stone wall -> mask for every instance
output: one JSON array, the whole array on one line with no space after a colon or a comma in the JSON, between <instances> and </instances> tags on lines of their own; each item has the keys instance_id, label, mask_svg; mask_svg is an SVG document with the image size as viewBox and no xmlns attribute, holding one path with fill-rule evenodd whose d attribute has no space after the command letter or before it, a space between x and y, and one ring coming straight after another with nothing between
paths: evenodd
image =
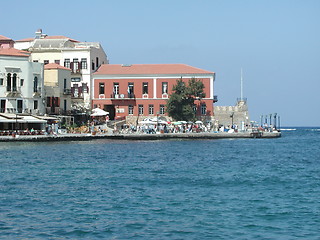
<instances>
[{"instance_id":1,"label":"stone wall","mask_svg":"<svg viewBox=\"0 0 320 240\"><path fill-rule=\"evenodd\" d=\"M227 127L232 125L232 123L237 125L240 129L244 122L244 125L248 125L250 124L250 120L249 116L247 103L246 100L239 100L235 106L215 106L214 109L214 118L217 124L226 126Z\"/></svg>"}]
</instances>

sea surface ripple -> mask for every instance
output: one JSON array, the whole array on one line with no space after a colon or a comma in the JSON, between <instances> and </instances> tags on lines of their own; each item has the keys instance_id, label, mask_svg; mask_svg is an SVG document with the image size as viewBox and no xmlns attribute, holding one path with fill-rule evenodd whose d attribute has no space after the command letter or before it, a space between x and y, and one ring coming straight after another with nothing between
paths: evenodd
<instances>
[{"instance_id":1,"label":"sea surface ripple","mask_svg":"<svg viewBox=\"0 0 320 240\"><path fill-rule=\"evenodd\" d=\"M152 141L95 140L86 142L50 143L0 143L0 239L7 239L250 239L320 239L320 131L316 128L298 128L294 131L283 131L282 137L277 139L168 140Z\"/></svg>"}]
</instances>

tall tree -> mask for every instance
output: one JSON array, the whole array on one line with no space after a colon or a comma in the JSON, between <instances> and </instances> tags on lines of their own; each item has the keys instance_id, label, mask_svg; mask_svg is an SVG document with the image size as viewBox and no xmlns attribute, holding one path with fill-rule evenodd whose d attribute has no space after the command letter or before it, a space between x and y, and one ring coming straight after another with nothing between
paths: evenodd
<instances>
[{"instance_id":1,"label":"tall tree","mask_svg":"<svg viewBox=\"0 0 320 240\"><path fill-rule=\"evenodd\" d=\"M178 79L176 85L173 86L172 93L169 98L166 106L167 110L169 116L178 121L182 120L193 121L195 120L196 116L194 109L194 102L196 99L200 99L205 97L204 88L204 84L199 80L192 78L189 80L187 86L184 81L183 83L182 79Z\"/></svg>"}]
</instances>

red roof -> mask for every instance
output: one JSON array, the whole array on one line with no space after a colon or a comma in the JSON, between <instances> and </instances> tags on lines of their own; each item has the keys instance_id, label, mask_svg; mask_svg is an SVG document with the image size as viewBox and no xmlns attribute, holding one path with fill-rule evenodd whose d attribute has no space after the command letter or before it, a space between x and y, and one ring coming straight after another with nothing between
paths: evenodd
<instances>
[{"instance_id":1,"label":"red roof","mask_svg":"<svg viewBox=\"0 0 320 240\"><path fill-rule=\"evenodd\" d=\"M204 70L187 65L183 64L136 64L130 65L106 64L102 64L95 74L96 75L141 75L170 74L179 74L177 75L184 74L214 74L214 72Z\"/></svg>"},{"instance_id":2,"label":"red roof","mask_svg":"<svg viewBox=\"0 0 320 240\"><path fill-rule=\"evenodd\" d=\"M67 39L73 42L80 42L78 41L65 36L46 36L43 38L39 38L42 39ZM16 42L30 42L36 39L32 38L25 38L27 39L16 40Z\"/></svg>"},{"instance_id":3,"label":"red roof","mask_svg":"<svg viewBox=\"0 0 320 240\"><path fill-rule=\"evenodd\" d=\"M27 39L16 40L16 42L30 42L34 40L34 38L25 38Z\"/></svg>"},{"instance_id":4,"label":"red roof","mask_svg":"<svg viewBox=\"0 0 320 240\"><path fill-rule=\"evenodd\" d=\"M12 56L25 57L29 57L30 55L30 53L26 51L19 50L14 48L10 48L2 49L1 47L0 51L0 55L7 56Z\"/></svg>"},{"instance_id":5,"label":"red roof","mask_svg":"<svg viewBox=\"0 0 320 240\"><path fill-rule=\"evenodd\" d=\"M11 40L11 41L13 40L2 35L0 35L0 40Z\"/></svg>"},{"instance_id":6,"label":"red roof","mask_svg":"<svg viewBox=\"0 0 320 240\"><path fill-rule=\"evenodd\" d=\"M45 70L50 69L62 69L71 71L71 69L67 68L55 63L48 63L50 64L46 64L44 67Z\"/></svg>"},{"instance_id":7,"label":"red roof","mask_svg":"<svg viewBox=\"0 0 320 240\"><path fill-rule=\"evenodd\" d=\"M62 36L46 36L45 39L67 39L73 42L79 42L79 41L72 39L68 37Z\"/></svg>"}]
</instances>

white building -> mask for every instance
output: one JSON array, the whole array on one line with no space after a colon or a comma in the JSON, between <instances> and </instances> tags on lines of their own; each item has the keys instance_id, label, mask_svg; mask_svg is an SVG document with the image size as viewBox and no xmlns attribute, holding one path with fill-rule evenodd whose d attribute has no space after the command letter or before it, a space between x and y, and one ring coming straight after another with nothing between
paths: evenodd
<instances>
[{"instance_id":1,"label":"white building","mask_svg":"<svg viewBox=\"0 0 320 240\"><path fill-rule=\"evenodd\" d=\"M40 114L44 114L44 92L43 69L43 64L41 63L30 61L30 53L12 48L0 49L0 113L26 113L39 115Z\"/></svg>"},{"instance_id":2,"label":"white building","mask_svg":"<svg viewBox=\"0 0 320 240\"><path fill-rule=\"evenodd\" d=\"M71 69L71 89L73 106L79 105L82 107L89 109L91 108L91 102L93 94L92 74L99 68L101 64L108 64L108 59L100 43L94 42L82 42L63 36L49 36L42 34L42 30L38 30L34 39L17 40L14 46L19 49L28 49L31 53L31 59L35 62L41 62L45 64L52 63L60 64L60 65Z\"/></svg>"}]
</instances>

